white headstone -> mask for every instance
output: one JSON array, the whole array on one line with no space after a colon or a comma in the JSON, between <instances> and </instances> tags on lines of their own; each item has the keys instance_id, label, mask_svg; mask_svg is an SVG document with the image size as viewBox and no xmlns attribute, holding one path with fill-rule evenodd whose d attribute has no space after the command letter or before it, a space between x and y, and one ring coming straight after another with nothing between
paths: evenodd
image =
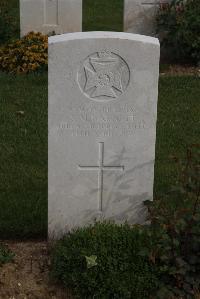
<instances>
[{"instance_id":1,"label":"white headstone","mask_svg":"<svg viewBox=\"0 0 200 299\"><path fill-rule=\"evenodd\" d=\"M138 34L142 34L146 35L155 36L156 34L156 16L159 6L160 1L156 0L124 0L124 31L126 32L130 32Z\"/></svg>"},{"instance_id":2,"label":"white headstone","mask_svg":"<svg viewBox=\"0 0 200 299\"><path fill-rule=\"evenodd\" d=\"M75 32L82 31L82 0L20 0L20 17L21 37L31 31L40 32L44 34L48 34L54 32L57 34L60 34L70 32Z\"/></svg>"},{"instance_id":3,"label":"white headstone","mask_svg":"<svg viewBox=\"0 0 200 299\"><path fill-rule=\"evenodd\" d=\"M155 151L159 63L159 43L157 39L149 37L125 33L107 32L87 32L61 35L49 38L49 178L49 196L48 200L49 208L49 237L56 237L73 228L85 225L97 219L110 219L117 222L144 223L146 212L142 201L153 198L154 165Z\"/></svg>"}]
</instances>

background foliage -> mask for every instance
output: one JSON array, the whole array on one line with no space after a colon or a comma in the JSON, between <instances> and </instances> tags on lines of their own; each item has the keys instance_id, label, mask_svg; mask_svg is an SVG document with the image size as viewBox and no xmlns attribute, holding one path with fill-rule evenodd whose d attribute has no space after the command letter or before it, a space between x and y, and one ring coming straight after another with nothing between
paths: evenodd
<instances>
[{"instance_id":1,"label":"background foliage","mask_svg":"<svg viewBox=\"0 0 200 299\"><path fill-rule=\"evenodd\" d=\"M159 34L162 41L162 45L166 48L171 57L171 60L176 62L191 63L200 63L200 0L173 0L169 3L164 3L160 5L160 9L157 16L157 30Z\"/></svg>"},{"instance_id":2,"label":"background foliage","mask_svg":"<svg viewBox=\"0 0 200 299\"><path fill-rule=\"evenodd\" d=\"M200 288L200 145L196 144L187 149L187 154L184 160L179 159L175 157L173 158L178 166L179 178L175 186L161 199L146 203L149 208L149 217L151 221L152 237L156 239L154 252L152 254L155 259L155 264L158 268L162 278L158 294L161 299L168 298L173 295L183 298L194 298L194 292Z\"/></svg>"}]
</instances>

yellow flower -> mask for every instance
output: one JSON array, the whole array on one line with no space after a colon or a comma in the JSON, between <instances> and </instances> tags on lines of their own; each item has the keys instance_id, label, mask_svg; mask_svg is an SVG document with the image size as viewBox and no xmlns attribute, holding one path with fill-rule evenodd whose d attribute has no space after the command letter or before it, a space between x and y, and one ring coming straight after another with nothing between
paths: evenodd
<instances>
[{"instance_id":1,"label":"yellow flower","mask_svg":"<svg viewBox=\"0 0 200 299\"><path fill-rule=\"evenodd\" d=\"M14 41L6 46L0 48L0 69L10 72L15 73L26 73L31 71L35 71L42 66L48 64L48 37L39 33L31 32L21 39L16 41Z\"/></svg>"}]
</instances>

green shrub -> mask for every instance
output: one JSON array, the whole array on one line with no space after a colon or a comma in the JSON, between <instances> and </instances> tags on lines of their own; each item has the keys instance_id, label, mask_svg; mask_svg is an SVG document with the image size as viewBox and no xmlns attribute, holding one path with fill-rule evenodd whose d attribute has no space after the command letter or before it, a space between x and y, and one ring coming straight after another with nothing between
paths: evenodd
<instances>
[{"instance_id":1,"label":"green shrub","mask_svg":"<svg viewBox=\"0 0 200 299\"><path fill-rule=\"evenodd\" d=\"M65 236L61 241L59 241L53 251L52 258L52 276L61 282L67 287L73 289L78 298L95 298L104 299L111 298L117 298L121 299L132 298L142 299L149 298L149 293L154 291L157 283L157 279L154 267L151 264L149 258L144 257L140 248L146 248L146 252L150 250L154 240L148 238L148 230L137 227L131 227L127 225L119 226L109 223L98 223L87 228L83 228Z\"/></svg>"},{"instance_id":2,"label":"green shrub","mask_svg":"<svg viewBox=\"0 0 200 299\"><path fill-rule=\"evenodd\" d=\"M151 227L153 239L157 239L153 255L155 258L155 262L161 274L161 281L158 293L158 297L162 299L168 298L172 295L179 296L182 298L194 298L194 291L200 288L200 145L195 145L188 149L186 159L182 161L176 158L174 158L179 168L180 177L177 186L166 197L161 200L154 200L154 202L148 202L149 213L152 223Z\"/></svg>"},{"instance_id":3,"label":"green shrub","mask_svg":"<svg viewBox=\"0 0 200 299\"><path fill-rule=\"evenodd\" d=\"M4 264L12 261L14 257L14 255L8 248L8 247L0 243L0 266L2 266Z\"/></svg>"},{"instance_id":4,"label":"green shrub","mask_svg":"<svg viewBox=\"0 0 200 299\"><path fill-rule=\"evenodd\" d=\"M0 49L0 70L11 73L28 73L42 70L47 69L48 61L48 37L39 33L31 32L25 36L21 39L12 42L6 45Z\"/></svg>"},{"instance_id":5,"label":"green shrub","mask_svg":"<svg viewBox=\"0 0 200 299\"><path fill-rule=\"evenodd\" d=\"M160 36L162 42L161 43L170 53L174 60L178 60L179 62L196 63L200 63L200 0L172 0L172 3L164 3L160 4L160 8L157 17L157 30Z\"/></svg>"}]
</instances>

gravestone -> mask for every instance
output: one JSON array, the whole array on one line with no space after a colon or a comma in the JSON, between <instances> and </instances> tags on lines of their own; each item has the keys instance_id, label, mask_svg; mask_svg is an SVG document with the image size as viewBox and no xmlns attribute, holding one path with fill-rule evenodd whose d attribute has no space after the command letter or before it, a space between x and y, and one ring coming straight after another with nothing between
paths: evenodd
<instances>
[{"instance_id":1,"label":"gravestone","mask_svg":"<svg viewBox=\"0 0 200 299\"><path fill-rule=\"evenodd\" d=\"M159 6L160 3L165 3L169 0L160 0L162 1L154 0L124 0L124 31L139 34L154 36L156 36L156 16Z\"/></svg>"},{"instance_id":2,"label":"gravestone","mask_svg":"<svg viewBox=\"0 0 200 299\"><path fill-rule=\"evenodd\" d=\"M21 37L31 31L40 32L44 34L50 34L54 32L56 34L60 34L69 32L73 32L82 31L82 0L20 0L20 17Z\"/></svg>"},{"instance_id":3,"label":"gravestone","mask_svg":"<svg viewBox=\"0 0 200 299\"><path fill-rule=\"evenodd\" d=\"M156 38L125 33L109 32L86 32L84 33L72 33L49 38L49 172L48 176L49 184L49 236L57 238L67 231L79 226L84 226L96 220L110 219L120 223L127 221L131 223L145 223L146 210L142 202L153 198L154 164L155 150L159 63L159 42Z\"/></svg>"}]
</instances>

